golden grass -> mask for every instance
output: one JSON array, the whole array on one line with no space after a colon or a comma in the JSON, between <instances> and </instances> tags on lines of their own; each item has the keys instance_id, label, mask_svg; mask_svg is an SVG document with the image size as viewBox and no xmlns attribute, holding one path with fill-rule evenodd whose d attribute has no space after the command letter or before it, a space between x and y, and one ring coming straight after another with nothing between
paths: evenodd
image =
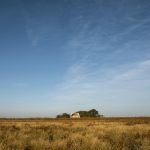
<instances>
[{"instance_id":1,"label":"golden grass","mask_svg":"<svg viewBox=\"0 0 150 150\"><path fill-rule=\"evenodd\" d=\"M104 118L102 119L0 119L0 150L150 150L150 118Z\"/></svg>"}]
</instances>

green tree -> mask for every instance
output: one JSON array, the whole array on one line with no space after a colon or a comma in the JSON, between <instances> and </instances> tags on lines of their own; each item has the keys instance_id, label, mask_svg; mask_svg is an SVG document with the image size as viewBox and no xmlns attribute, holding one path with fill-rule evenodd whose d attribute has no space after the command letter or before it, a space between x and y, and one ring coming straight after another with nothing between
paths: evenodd
<instances>
[{"instance_id":1,"label":"green tree","mask_svg":"<svg viewBox=\"0 0 150 150\"><path fill-rule=\"evenodd\" d=\"M98 117L102 116L98 114L100 113L96 110L94 109L92 109L88 111L77 111L79 112L76 112L80 114L80 117Z\"/></svg>"},{"instance_id":2,"label":"green tree","mask_svg":"<svg viewBox=\"0 0 150 150\"><path fill-rule=\"evenodd\" d=\"M70 118L70 115L66 113L62 113L64 114L57 115L56 118Z\"/></svg>"},{"instance_id":3,"label":"green tree","mask_svg":"<svg viewBox=\"0 0 150 150\"><path fill-rule=\"evenodd\" d=\"M88 111L89 115L89 116L94 117L100 116L99 115L99 114L97 110L93 109L92 109Z\"/></svg>"}]
</instances>

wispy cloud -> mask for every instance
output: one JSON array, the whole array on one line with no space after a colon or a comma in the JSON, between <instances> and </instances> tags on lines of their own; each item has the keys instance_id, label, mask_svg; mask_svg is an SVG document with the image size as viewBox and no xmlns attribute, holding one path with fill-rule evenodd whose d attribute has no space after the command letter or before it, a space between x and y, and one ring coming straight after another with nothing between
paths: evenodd
<instances>
[{"instance_id":1,"label":"wispy cloud","mask_svg":"<svg viewBox=\"0 0 150 150\"><path fill-rule=\"evenodd\" d=\"M16 82L12 84L13 87L18 88L25 88L29 86L29 84L24 82Z\"/></svg>"},{"instance_id":2,"label":"wispy cloud","mask_svg":"<svg viewBox=\"0 0 150 150\"><path fill-rule=\"evenodd\" d=\"M56 29L61 32L61 29L59 23L57 22L58 20L56 15L54 18L54 14L49 13L49 10L51 10L52 5L47 5L46 1L36 1L32 3L32 5L27 2L23 2L23 1L21 2L22 8L22 13L24 18L25 24L26 33L28 38L31 42L32 46L37 47L35 46L39 46L42 42L47 43L45 42L49 43L52 38L55 38L56 34L55 32L54 34L54 30L56 30ZM59 12L60 10L57 10L58 14ZM55 5L54 7L56 7ZM58 8L59 9L59 5Z\"/></svg>"},{"instance_id":3,"label":"wispy cloud","mask_svg":"<svg viewBox=\"0 0 150 150\"><path fill-rule=\"evenodd\" d=\"M140 84L142 89L142 84L149 83L150 79L148 75L150 72L150 60L146 60L142 62L136 62L138 63L132 65L133 67L124 69L124 65L121 69L116 70L114 69L100 70L93 72L95 73L86 70L86 72L84 67L80 66L72 66L69 71L64 82L64 83L59 84L56 89L52 92L53 94L49 97L52 99L57 103L59 102L70 103L83 103L87 102L91 103L95 102L96 104L101 102L98 100L102 101L106 99L111 95L112 99L113 99L114 94L116 98L116 93L118 93L118 97L121 94L126 93L126 87L127 85L129 89L130 91L130 88L133 88L132 84L136 79L136 84ZM127 84L125 87L120 87L121 83L123 86L127 81ZM119 98L123 99L125 98L121 97ZM135 89L132 91L136 90L136 86Z\"/></svg>"},{"instance_id":4,"label":"wispy cloud","mask_svg":"<svg viewBox=\"0 0 150 150\"><path fill-rule=\"evenodd\" d=\"M26 17L26 31L27 35L33 46L37 46L41 41L49 39L48 38L49 32L50 32L49 27L50 26L43 21L41 19L40 21L36 18L33 19L30 15Z\"/></svg>"},{"instance_id":5,"label":"wispy cloud","mask_svg":"<svg viewBox=\"0 0 150 150\"><path fill-rule=\"evenodd\" d=\"M121 91L120 86L127 81L129 89L132 82L136 80L137 84L141 82L145 83L145 81L150 80L148 76L150 72L150 63L149 61L150 57L148 53L140 53L141 49L145 49L143 50L148 52L149 46L143 48L143 45L148 45L147 37L142 34L148 30L145 28L150 21L148 18L138 20L134 20L136 17L135 13L138 13L138 9L134 11L134 15L132 9L130 10L130 14L125 14L121 16L111 16L111 14L106 14L104 18L99 18L99 20L87 19L94 17L89 13L87 14L83 7L82 10L79 17L78 14L74 20L74 24L76 24L73 35L65 46L65 49L68 50L69 56L72 63L68 69L66 73L66 77L63 83L61 83L56 87L56 91L54 90L52 98L58 101L68 101L75 100L79 102L86 101L90 101L92 102L94 98L97 102L100 97L104 99L111 93L113 98L114 92ZM118 9L116 14L123 10ZM111 18L111 22L108 21L108 18ZM141 40L141 38L145 38L145 41ZM118 22L119 17L120 18L119 25Z\"/></svg>"},{"instance_id":6,"label":"wispy cloud","mask_svg":"<svg viewBox=\"0 0 150 150\"><path fill-rule=\"evenodd\" d=\"M149 77L150 71L150 60L146 60L142 62L139 62L133 65L133 67L128 70L124 71L126 72L120 73L120 74L115 76L114 79L117 80L130 80L134 79L132 80L137 79L137 80L139 79L143 80L150 79Z\"/></svg>"},{"instance_id":7,"label":"wispy cloud","mask_svg":"<svg viewBox=\"0 0 150 150\"><path fill-rule=\"evenodd\" d=\"M150 42L150 1L146 1L136 0L132 1L128 0L115 1L97 0L88 0L84 1L78 0L65 0L55 1L40 0L36 1L20 1L14 2L7 6L6 3L1 15L2 18L8 18L2 23L2 28L9 38L2 38L3 44L1 45L2 53L2 74L1 99L8 108L8 101L14 102L20 101L33 105L28 109L22 104L27 113L29 109L34 114L41 111L45 112L50 109L54 111L76 107L80 108L84 106L88 107L97 106L101 104L106 106L108 113L110 108L113 112L115 108L123 109L126 104L126 112L128 112L128 106L136 103L138 106L150 103L149 101L150 93ZM26 50L40 50L36 53L30 53ZM10 33L15 33L14 37L13 42ZM32 81L30 84L23 81ZM2 85L8 84L10 88ZM20 43L17 42L19 38ZM9 42L11 44L5 44ZM17 106L17 102L14 106Z\"/></svg>"}]
</instances>

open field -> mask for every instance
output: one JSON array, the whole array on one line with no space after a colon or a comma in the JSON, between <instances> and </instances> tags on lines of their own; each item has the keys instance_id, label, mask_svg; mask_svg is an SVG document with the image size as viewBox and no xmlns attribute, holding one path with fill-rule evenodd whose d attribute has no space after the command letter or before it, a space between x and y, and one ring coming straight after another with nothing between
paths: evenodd
<instances>
[{"instance_id":1,"label":"open field","mask_svg":"<svg viewBox=\"0 0 150 150\"><path fill-rule=\"evenodd\" d=\"M67 150L126 150L150 150L150 117L144 118L112 118L90 119L31 119L0 119L0 150Z\"/></svg>"}]
</instances>

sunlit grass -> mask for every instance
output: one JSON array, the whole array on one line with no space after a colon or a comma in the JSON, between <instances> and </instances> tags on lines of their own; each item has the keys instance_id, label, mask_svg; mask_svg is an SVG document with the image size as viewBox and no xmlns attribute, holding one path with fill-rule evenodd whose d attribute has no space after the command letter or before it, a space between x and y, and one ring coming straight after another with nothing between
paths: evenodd
<instances>
[{"instance_id":1,"label":"sunlit grass","mask_svg":"<svg viewBox=\"0 0 150 150\"><path fill-rule=\"evenodd\" d=\"M108 119L102 118L104 119L82 119L72 120L68 119L64 120L51 120L46 119L26 120L6 120L4 119L0 120L0 150L60 150L150 150L150 118L126 118L122 119L112 118L106 118Z\"/></svg>"}]
</instances>

